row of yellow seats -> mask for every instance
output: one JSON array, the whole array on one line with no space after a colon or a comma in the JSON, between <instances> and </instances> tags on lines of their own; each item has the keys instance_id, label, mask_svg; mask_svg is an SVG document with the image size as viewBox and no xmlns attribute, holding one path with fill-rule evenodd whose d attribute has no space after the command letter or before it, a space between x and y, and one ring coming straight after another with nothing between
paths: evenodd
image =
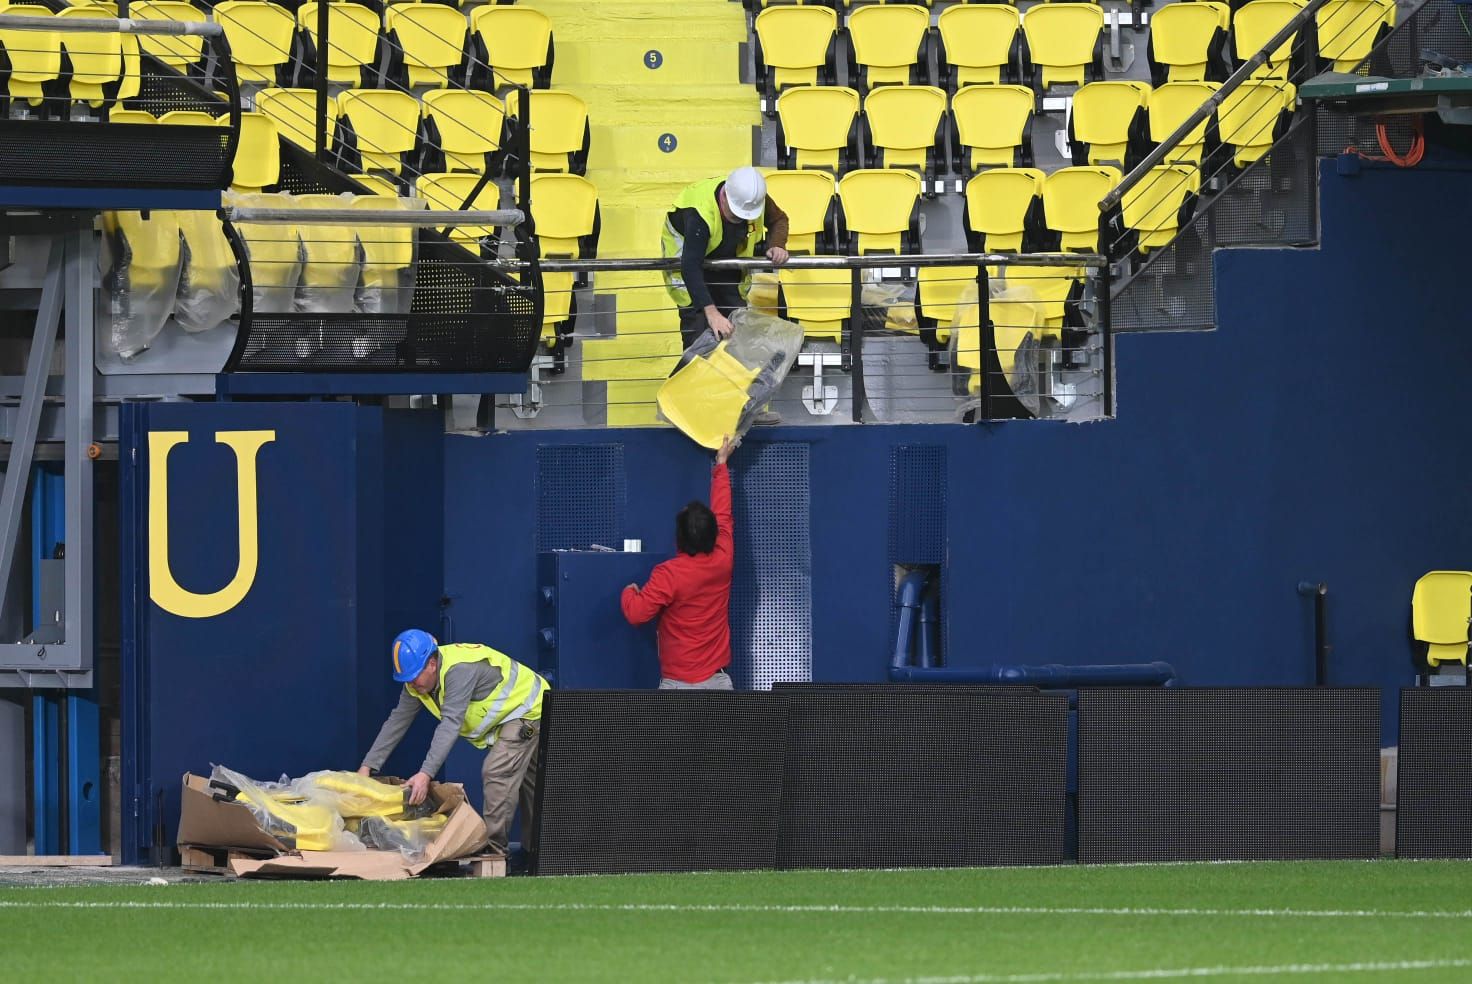
<instances>
[{"instance_id":1,"label":"row of yellow seats","mask_svg":"<svg viewBox=\"0 0 1472 984\"><path fill-rule=\"evenodd\" d=\"M495 74L487 87L547 85L553 50L551 23L545 15L529 8L493 5L477 7L468 18L457 9L437 3L399 3L386 6L381 17L373 8L349 2L332 2L328 8L328 81L353 86L374 84L381 39L393 38L402 52L409 85L444 85L454 76L483 66ZM289 69L294 41L299 33L311 46L317 43L318 2L311 0L292 12L286 8L263 0L226 0L214 7L213 17L224 29L240 82L250 84L287 84L295 74Z\"/></svg>"},{"instance_id":2,"label":"row of yellow seats","mask_svg":"<svg viewBox=\"0 0 1472 984\"><path fill-rule=\"evenodd\" d=\"M233 164L232 189L239 192L256 192L277 185L280 173L280 148L278 128L273 120L261 113L243 112L240 119L240 136ZM228 118L201 111L173 111L158 116L140 109L114 109L109 116L109 122L121 124L186 125L195 126L228 125Z\"/></svg>"},{"instance_id":3,"label":"row of yellow seats","mask_svg":"<svg viewBox=\"0 0 1472 984\"><path fill-rule=\"evenodd\" d=\"M83 103L96 110L104 110L119 100L134 97L141 89L139 42L134 36L117 33L55 31L6 28L0 19L0 47L9 66L2 76L7 97L39 110L49 102ZM72 6L56 14L43 7L25 5L0 8L0 16L78 18L107 18L115 16L104 7L89 5ZM70 66L64 89L60 89L63 79L63 55Z\"/></svg>"}]
</instances>

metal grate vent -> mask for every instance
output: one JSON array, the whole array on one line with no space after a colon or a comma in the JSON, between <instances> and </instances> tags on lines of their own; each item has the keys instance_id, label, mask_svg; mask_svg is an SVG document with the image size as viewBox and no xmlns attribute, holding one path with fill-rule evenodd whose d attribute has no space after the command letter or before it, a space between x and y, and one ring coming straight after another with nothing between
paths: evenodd
<instances>
[{"instance_id":1,"label":"metal grate vent","mask_svg":"<svg viewBox=\"0 0 1472 984\"><path fill-rule=\"evenodd\" d=\"M537 449L537 550L584 549L595 543L618 549L621 545L625 520L626 487L622 444L542 446Z\"/></svg>"}]
</instances>

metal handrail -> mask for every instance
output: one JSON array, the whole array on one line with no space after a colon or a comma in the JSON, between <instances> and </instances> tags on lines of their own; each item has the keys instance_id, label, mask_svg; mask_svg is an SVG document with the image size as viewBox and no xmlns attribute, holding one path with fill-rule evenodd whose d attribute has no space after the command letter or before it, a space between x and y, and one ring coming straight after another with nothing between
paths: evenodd
<instances>
[{"instance_id":1,"label":"metal handrail","mask_svg":"<svg viewBox=\"0 0 1472 984\"><path fill-rule=\"evenodd\" d=\"M0 22L0 30L31 30L64 33L114 33L144 35L197 36L214 37L223 36L223 28L215 22L196 22L123 18L89 18L43 17L19 15L6 15Z\"/></svg>"},{"instance_id":2,"label":"metal handrail","mask_svg":"<svg viewBox=\"0 0 1472 984\"><path fill-rule=\"evenodd\" d=\"M1296 15L1256 53L1231 74L1215 93L1193 112L1181 126L1142 159L1099 203L1100 212L1107 212L1117 206L1124 196L1191 133L1214 113L1226 97L1251 78L1252 74L1266 61L1268 56L1296 34L1329 0L1309 0L1308 4Z\"/></svg>"},{"instance_id":3,"label":"metal handrail","mask_svg":"<svg viewBox=\"0 0 1472 984\"><path fill-rule=\"evenodd\" d=\"M403 225L429 228L451 226L516 226L525 221L525 214L521 209L480 210L425 209L417 210L294 208L290 209L255 208L231 206L222 210L224 218L233 223L287 223L303 225L369 226L376 225Z\"/></svg>"},{"instance_id":4,"label":"metal handrail","mask_svg":"<svg viewBox=\"0 0 1472 984\"><path fill-rule=\"evenodd\" d=\"M1108 262L1103 255L1092 253L958 253L954 254L833 256L793 256L783 265L783 269L863 269L903 267L974 266L1068 267L1103 268ZM543 259L538 263L544 272L601 272L674 270L681 266L679 257L663 258ZM752 257L707 260L704 265L706 269L751 271L773 269L774 265L769 259ZM504 265L514 268L526 265L512 260Z\"/></svg>"}]
</instances>

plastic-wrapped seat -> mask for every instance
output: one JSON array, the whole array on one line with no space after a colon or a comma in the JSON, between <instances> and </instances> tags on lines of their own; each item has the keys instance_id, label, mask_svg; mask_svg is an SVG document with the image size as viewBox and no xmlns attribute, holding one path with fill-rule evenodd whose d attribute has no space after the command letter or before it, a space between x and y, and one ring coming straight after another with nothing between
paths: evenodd
<instances>
[{"instance_id":1,"label":"plastic-wrapped seat","mask_svg":"<svg viewBox=\"0 0 1472 984\"><path fill-rule=\"evenodd\" d=\"M1326 67L1337 72L1350 73L1395 26L1397 11L1395 0L1331 0L1315 14L1319 54Z\"/></svg>"},{"instance_id":2,"label":"plastic-wrapped seat","mask_svg":"<svg viewBox=\"0 0 1472 984\"><path fill-rule=\"evenodd\" d=\"M183 74L200 64L204 56L204 37L196 35L169 36L141 34L136 37L142 53L149 55ZM138 20L156 20L204 23L210 19L203 10L183 0L139 0L129 5L129 17Z\"/></svg>"},{"instance_id":3,"label":"plastic-wrapped seat","mask_svg":"<svg viewBox=\"0 0 1472 984\"><path fill-rule=\"evenodd\" d=\"M944 10L937 21L941 46L939 60L944 83L948 88L957 89L974 84L993 84L1022 81L1021 16L1015 7L1001 4L956 4Z\"/></svg>"},{"instance_id":4,"label":"plastic-wrapped seat","mask_svg":"<svg viewBox=\"0 0 1472 984\"><path fill-rule=\"evenodd\" d=\"M426 201L431 210L460 210L479 180L478 175L463 173L421 174L414 182L415 194ZM494 239L497 234L492 226L449 226L449 239L474 251L480 251L482 239ZM493 182L488 182L468 208L478 210L493 210L499 206L499 190Z\"/></svg>"},{"instance_id":5,"label":"plastic-wrapped seat","mask_svg":"<svg viewBox=\"0 0 1472 984\"><path fill-rule=\"evenodd\" d=\"M291 313L296 310L295 295L301 275L304 256L301 239L296 227L282 223L254 223L243 222L233 225L244 244L248 259L252 289L252 310L257 313ZM282 208L292 207L293 199L287 195L233 195L228 202L243 207Z\"/></svg>"},{"instance_id":6,"label":"plastic-wrapped seat","mask_svg":"<svg viewBox=\"0 0 1472 984\"><path fill-rule=\"evenodd\" d=\"M839 87L806 87L785 90L777 99L779 126L779 153L784 167L825 169L837 173L848 169L855 161L857 121L860 107L860 96L854 89Z\"/></svg>"},{"instance_id":7,"label":"plastic-wrapped seat","mask_svg":"<svg viewBox=\"0 0 1472 984\"><path fill-rule=\"evenodd\" d=\"M303 245L304 259L301 282L296 299L297 310L304 313L327 314L349 314L353 312L355 295L361 272L361 262L357 232L353 226L313 224L309 212L313 209L339 209L348 207L348 201L341 196L326 194L297 195L295 203L306 212L297 227Z\"/></svg>"},{"instance_id":8,"label":"plastic-wrapped seat","mask_svg":"<svg viewBox=\"0 0 1472 984\"><path fill-rule=\"evenodd\" d=\"M1222 143L1232 148L1233 162L1239 167L1245 167L1265 156L1279 133L1285 127L1296 102L1296 87L1290 83L1274 80L1249 80L1227 95L1218 110L1218 132Z\"/></svg>"},{"instance_id":9,"label":"plastic-wrapped seat","mask_svg":"<svg viewBox=\"0 0 1472 984\"><path fill-rule=\"evenodd\" d=\"M1228 72L1225 56L1226 41L1231 22L1231 11L1229 5L1213 0L1193 0L1169 4L1159 9L1150 19L1147 49L1154 85L1159 86L1168 82L1213 80L1224 81Z\"/></svg>"},{"instance_id":10,"label":"plastic-wrapped seat","mask_svg":"<svg viewBox=\"0 0 1472 984\"><path fill-rule=\"evenodd\" d=\"M818 6L772 7L760 12L755 19L757 85L770 98L788 86L826 84L834 82L834 49L838 28L837 13L830 8Z\"/></svg>"},{"instance_id":11,"label":"plastic-wrapped seat","mask_svg":"<svg viewBox=\"0 0 1472 984\"><path fill-rule=\"evenodd\" d=\"M1067 317L1069 301L1077 297L1086 271L1082 268L1066 266L1010 266L1005 269L1005 284L1032 292L1036 303L1041 309L1042 325L1038 327L1039 335L1045 339L1059 339ZM1019 327L1016 311L997 311L994 317L999 326Z\"/></svg>"},{"instance_id":12,"label":"plastic-wrapped seat","mask_svg":"<svg viewBox=\"0 0 1472 984\"><path fill-rule=\"evenodd\" d=\"M380 18L372 8L356 3L334 0L328 4L328 29L327 76L329 82L341 85L356 86L372 84L379 39ZM303 47L304 57L298 67L298 83L308 83L315 61L315 47L317 43L318 0L309 0L298 7L297 26L306 43Z\"/></svg>"},{"instance_id":13,"label":"plastic-wrapped seat","mask_svg":"<svg viewBox=\"0 0 1472 984\"><path fill-rule=\"evenodd\" d=\"M996 168L978 173L966 184L964 217L969 249L975 252L1019 252L1031 250L1043 237L1042 198L1045 174L1036 168Z\"/></svg>"},{"instance_id":14,"label":"plastic-wrapped seat","mask_svg":"<svg viewBox=\"0 0 1472 984\"><path fill-rule=\"evenodd\" d=\"M409 226L397 225L365 226L356 229L362 252L362 274L354 299L355 312L369 314L403 314L411 311L415 279L414 268L417 246L417 230ZM364 209L422 209L425 203L419 199L399 197L395 186L376 176L357 176L357 180L375 194L356 196L349 207Z\"/></svg>"},{"instance_id":15,"label":"plastic-wrapped seat","mask_svg":"<svg viewBox=\"0 0 1472 984\"><path fill-rule=\"evenodd\" d=\"M550 88L554 57L554 41L551 21L546 15L529 7L488 5L476 9L471 16L470 23L474 51L479 67L473 61L470 77L470 85L492 91L512 85L522 85L542 89Z\"/></svg>"},{"instance_id":16,"label":"plastic-wrapped seat","mask_svg":"<svg viewBox=\"0 0 1472 984\"><path fill-rule=\"evenodd\" d=\"M868 160L886 168L910 168L938 178L944 145L944 125L947 105L946 92L934 86L882 86L870 91L863 101L867 145L878 152L868 154Z\"/></svg>"},{"instance_id":17,"label":"plastic-wrapped seat","mask_svg":"<svg viewBox=\"0 0 1472 984\"><path fill-rule=\"evenodd\" d=\"M854 251L861 255L873 253L909 253L919 251L918 209L922 186L920 176L912 171L884 169L864 169L850 172L837 183L846 225Z\"/></svg>"},{"instance_id":18,"label":"plastic-wrapped seat","mask_svg":"<svg viewBox=\"0 0 1472 984\"><path fill-rule=\"evenodd\" d=\"M1425 646L1423 656L1432 669L1444 663L1459 663L1466 666L1468 662L1469 622L1472 618L1472 571L1432 571L1419 578L1414 586L1412 600L1412 635L1417 642Z\"/></svg>"},{"instance_id":19,"label":"plastic-wrapped seat","mask_svg":"<svg viewBox=\"0 0 1472 984\"><path fill-rule=\"evenodd\" d=\"M537 90L531 92L531 113L533 122L531 138L531 165L533 170L584 174L591 140L587 105L580 97L570 92L555 90ZM506 97L507 115L519 120L519 91L514 91Z\"/></svg>"},{"instance_id":20,"label":"plastic-wrapped seat","mask_svg":"<svg viewBox=\"0 0 1472 984\"><path fill-rule=\"evenodd\" d=\"M769 171L766 176L768 196L789 217L788 248L791 253L811 255L834 252L837 245L837 208L835 179L830 173L808 169L808 171Z\"/></svg>"},{"instance_id":21,"label":"plastic-wrapped seat","mask_svg":"<svg viewBox=\"0 0 1472 984\"><path fill-rule=\"evenodd\" d=\"M1048 175L1043 188L1045 224L1048 230L1057 235L1060 251L1099 252L1100 201L1120 182L1121 174L1116 168L1102 166L1074 166L1060 169Z\"/></svg>"},{"instance_id":22,"label":"plastic-wrapped seat","mask_svg":"<svg viewBox=\"0 0 1472 984\"><path fill-rule=\"evenodd\" d=\"M969 300L973 303L978 291L978 270L974 267L956 266L918 268L917 274L916 296L919 333L930 352L929 363L930 369L940 369L939 353L945 350L951 327Z\"/></svg>"},{"instance_id":23,"label":"plastic-wrapped seat","mask_svg":"<svg viewBox=\"0 0 1472 984\"><path fill-rule=\"evenodd\" d=\"M884 84L913 84L923 81L925 57L925 43L930 25L930 13L926 7L912 4L863 6L853 11L847 24L851 43L851 77L859 80L860 87L865 89Z\"/></svg>"},{"instance_id":24,"label":"plastic-wrapped seat","mask_svg":"<svg viewBox=\"0 0 1472 984\"><path fill-rule=\"evenodd\" d=\"M316 95L313 89L269 87L259 90L254 96L254 110L272 119L280 135L308 151L315 151ZM330 147L333 132L339 115L339 104L337 100L329 98L327 102L327 140Z\"/></svg>"},{"instance_id":25,"label":"plastic-wrapped seat","mask_svg":"<svg viewBox=\"0 0 1472 984\"><path fill-rule=\"evenodd\" d=\"M95 109L101 109L117 101L125 76L124 43L125 35L113 32L64 32L61 36L63 50L71 69L68 79L68 94L71 101L84 103ZM65 7L57 17L83 19L113 17L105 8L94 4ZM136 39L129 38L131 46L136 52ZM133 68L135 78L138 70L135 58Z\"/></svg>"},{"instance_id":26,"label":"plastic-wrapped seat","mask_svg":"<svg viewBox=\"0 0 1472 984\"><path fill-rule=\"evenodd\" d=\"M99 326L108 347L126 361L144 351L158 334L174 310L180 277L182 248L178 224L172 212L156 211L145 215L135 212L103 212L103 284L105 300Z\"/></svg>"},{"instance_id":27,"label":"plastic-wrapped seat","mask_svg":"<svg viewBox=\"0 0 1472 984\"><path fill-rule=\"evenodd\" d=\"M1027 166L1033 163L1031 128L1036 99L1032 89L1019 85L978 85L964 88L952 98L952 114L955 128L953 145L956 156L955 169L964 175L987 166Z\"/></svg>"},{"instance_id":28,"label":"plastic-wrapped seat","mask_svg":"<svg viewBox=\"0 0 1472 984\"><path fill-rule=\"evenodd\" d=\"M220 326L238 313L240 281L236 260L218 217L213 212L193 210L170 212L177 224L183 241L179 284L174 313L175 320L187 332L202 332Z\"/></svg>"},{"instance_id":29,"label":"plastic-wrapped seat","mask_svg":"<svg viewBox=\"0 0 1472 984\"><path fill-rule=\"evenodd\" d=\"M462 65L468 37L468 26L465 16L456 8L437 3L394 3L385 8L383 23L393 54L392 74L405 86L443 86L449 84L452 74Z\"/></svg>"},{"instance_id":30,"label":"plastic-wrapped seat","mask_svg":"<svg viewBox=\"0 0 1472 984\"><path fill-rule=\"evenodd\" d=\"M1021 19L1033 69L1033 87L1042 93L1055 84L1082 84L1103 78L1103 31L1105 20L1102 8L1092 3L1040 3L1027 10Z\"/></svg>"},{"instance_id":31,"label":"plastic-wrapped seat","mask_svg":"<svg viewBox=\"0 0 1472 984\"><path fill-rule=\"evenodd\" d=\"M349 171L381 171L394 175L400 174L409 156L415 149L420 111L418 101L410 94L400 91L361 89L349 89L337 95L338 115L334 148L343 169Z\"/></svg>"},{"instance_id":32,"label":"plastic-wrapped seat","mask_svg":"<svg viewBox=\"0 0 1472 984\"><path fill-rule=\"evenodd\" d=\"M1152 143L1161 144L1173 135L1221 86L1216 82L1171 82L1152 90L1148 108L1149 138ZM1166 153L1165 163L1186 163L1200 166L1214 123L1214 117L1209 116L1180 143Z\"/></svg>"},{"instance_id":33,"label":"plastic-wrapped seat","mask_svg":"<svg viewBox=\"0 0 1472 984\"><path fill-rule=\"evenodd\" d=\"M1252 0L1236 9L1233 15L1231 34L1234 55L1239 62L1244 62L1256 54L1306 6L1305 0ZM1288 79L1294 52L1302 37L1301 32L1295 32L1267 57L1264 63L1254 71L1252 78Z\"/></svg>"},{"instance_id":34,"label":"plastic-wrapped seat","mask_svg":"<svg viewBox=\"0 0 1472 984\"><path fill-rule=\"evenodd\" d=\"M1148 131L1147 108L1151 89L1147 83L1132 81L1102 81L1088 84L1080 88L1074 96L1069 126L1069 137L1075 164L1100 164L1111 162L1129 168L1143 153Z\"/></svg>"},{"instance_id":35,"label":"plastic-wrapped seat","mask_svg":"<svg viewBox=\"0 0 1472 984\"><path fill-rule=\"evenodd\" d=\"M272 85L290 83L288 66L297 22L291 12L278 4L256 0L224 0L213 8L213 18L223 29L239 83Z\"/></svg>"},{"instance_id":36,"label":"plastic-wrapped seat","mask_svg":"<svg viewBox=\"0 0 1472 984\"><path fill-rule=\"evenodd\" d=\"M501 159L505 106L496 95L484 91L457 89L440 89L425 93L422 98L420 171L469 171L477 173L496 169Z\"/></svg>"},{"instance_id":37,"label":"plastic-wrapped seat","mask_svg":"<svg viewBox=\"0 0 1472 984\"><path fill-rule=\"evenodd\" d=\"M1140 180L1123 195L1121 205L1124 228L1137 233L1139 250L1142 254L1169 244L1194 213L1195 199L1199 192L1201 176L1198 168L1182 164L1153 166Z\"/></svg>"},{"instance_id":38,"label":"plastic-wrapped seat","mask_svg":"<svg viewBox=\"0 0 1472 984\"><path fill-rule=\"evenodd\" d=\"M541 256L548 258L582 258L596 255L600 224L598 189L584 177L568 174L537 174L532 179L532 214ZM551 349L558 350L561 338L569 334L576 311L574 300L576 288L586 285L586 278L573 273L544 271L542 276L545 296L542 339Z\"/></svg>"},{"instance_id":39,"label":"plastic-wrapped seat","mask_svg":"<svg viewBox=\"0 0 1472 984\"><path fill-rule=\"evenodd\" d=\"M3 75L8 100L24 102L34 111L44 111L48 88L56 87L60 78L62 45L60 32L33 30L6 30L0 27L0 44L9 62L9 71ZM12 6L0 10L0 15L49 16L51 11L43 7Z\"/></svg>"}]
</instances>

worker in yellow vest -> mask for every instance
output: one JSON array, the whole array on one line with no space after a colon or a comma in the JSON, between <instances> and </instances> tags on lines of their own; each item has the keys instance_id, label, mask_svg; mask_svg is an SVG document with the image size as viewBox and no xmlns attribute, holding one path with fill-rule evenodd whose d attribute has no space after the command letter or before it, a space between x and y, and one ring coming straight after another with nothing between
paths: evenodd
<instances>
[{"instance_id":1,"label":"worker in yellow vest","mask_svg":"<svg viewBox=\"0 0 1472 984\"><path fill-rule=\"evenodd\" d=\"M753 257L759 244L773 265L780 266L787 261L788 217L767 195L765 177L754 167L741 167L728 176L705 179L688 186L677 197L666 217L661 243L662 257L680 259L680 269L663 271L667 289L678 307L683 348L687 349L708 329L719 339L728 337L732 330L729 314L744 305L751 281L750 274L704 270L706 259ZM781 418L769 410L755 418L758 424L778 424Z\"/></svg>"},{"instance_id":2,"label":"worker in yellow vest","mask_svg":"<svg viewBox=\"0 0 1472 984\"><path fill-rule=\"evenodd\" d=\"M531 849L542 697L550 685L530 668L491 648L476 644L440 644L427 632L412 628L399 634L392 647L393 677L405 686L395 708L381 728L358 772L366 776L379 769L401 740L422 707L440 721L420 770L406 781L412 805L424 801L430 780L437 774L458 734L487 753L482 767L483 809L490 851L505 854L515 807L520 802L525 839Z\"/></svg>"}]
</instances>

